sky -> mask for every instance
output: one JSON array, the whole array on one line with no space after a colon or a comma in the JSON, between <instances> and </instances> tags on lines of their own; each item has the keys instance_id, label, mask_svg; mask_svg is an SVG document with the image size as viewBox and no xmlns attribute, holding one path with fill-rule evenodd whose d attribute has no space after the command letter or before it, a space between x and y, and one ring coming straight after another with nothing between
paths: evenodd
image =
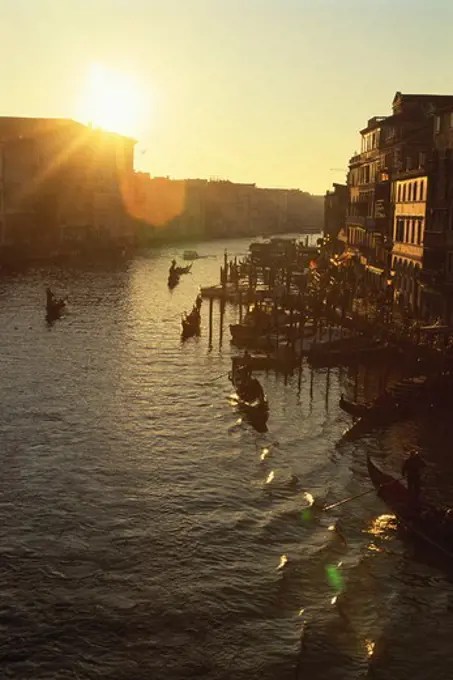
<instances>
[{"instance_id":1,"label":"sky","mask_svg":"<svg viewBox=\"0 0 453 680\"><path fill-rule=\"evenodd\" d=\"M453 1L443 0L0 0L0 115L69 117L84 121L97 116L109 123L130 122L128 133L137 138L136 168L155 176L219 178L240 182L254 182L259 186L296 188L322 195L333 182L344 182L348 160L360 146L359 131L372 116L389 114L395 91L453 94L451 67L453 60ZM93 69L103 69L104 81L93 81Z\"/></svg>"}]
</instances>

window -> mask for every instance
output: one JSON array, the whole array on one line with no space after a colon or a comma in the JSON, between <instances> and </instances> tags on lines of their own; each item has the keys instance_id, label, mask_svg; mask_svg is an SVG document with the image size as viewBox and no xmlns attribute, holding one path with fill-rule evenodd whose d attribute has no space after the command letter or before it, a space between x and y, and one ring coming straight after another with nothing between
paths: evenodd
<instances>
[{"instance_id":1,"label":"window","mask_svg":"<svg viewBox=\"0 0 453 680\"><path fill-rule=\"evenodd\" d=\"M406 200L406 184L403 184L402 189L402 202L405 202Z\"/></svg>"},{"instance_id":2,"label":"window","mask_svg":"<svg viewBox=\"0 0 453 680\"><path fill-rule=\"evenodd\" d=\"M434 121L434 129L436 134L439 134L441 130L441 117L439 116L435 116Z\"/></svg>"},{"instance_id":3,"label":"window","mask_svg":"<svg viewBox=\"0 0 453 680\"><path fill-rule=\"evenodd\" d=\"M418 199L418 183L416 180L413 185L413 201L417 201Z\"/></svg>"},{"instance_id":4,"label":"window","mask_svg":"<svg viewBox=\"0 0 453 680\"><path fill-rule=\"evenodd\" d=\"M397 186L397 198L396 202L401 202L401 184L398 183Z\"/></svg>"},{"instance_id":5,"label":"window","mask_svg":"<svg viewBox=\"0 0 453 680\"><path fill-rule=\"evenodd\" d=\"M425 188L425 182L426 181L422 180L420 181L419 198L420 202L421 201L425 200L424 192Z\"/></svg>"},{"instance_id":6,"label":"window","mask_svg":"<svg viewBox=\"0 0 453 680\"><path fill-rule=\"evenodd\" d=\"M449 122L450 128L453 128L453 112L451 112L449 116Z\"/></svg>"},{"instance_id":7,"label":"window","mask_svg":"<svg viewBox=\"0 0 453 680\"><path fill-rule=\"evenodd\" d=\"M408 200L409 202L412 201L412 183L409 183L408 186Z\"/></svg>"},{"instance_id":8,"label":"window","mask_svg":"<svg viewBox=\"0 0 453 680\"><path fill-rule=\"evenodd\" d=\"M414 220L414 228L413 241L415 245L418 245L419 243L419 224L420 224L419 220Z\"/></svg>"},{"instance_id":9,"label":"window","mask_svg":"<svg viewBox=\"0 0 453 680\"><path fill-rule=\"evenodd\" d=\"M420 219L418 222L418 243L419 245L423 245L424 235L424 227L423 220Z\"/></svg>"}]
</instances>

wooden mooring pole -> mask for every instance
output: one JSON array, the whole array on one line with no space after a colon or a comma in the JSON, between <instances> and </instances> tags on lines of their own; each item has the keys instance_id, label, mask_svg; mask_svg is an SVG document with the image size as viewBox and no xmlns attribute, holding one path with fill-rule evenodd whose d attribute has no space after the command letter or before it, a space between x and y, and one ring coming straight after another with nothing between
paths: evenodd
<instances>
[{"instance_id":1,"label":"wooden mooring pole","mask_svg":"<svg viewBox=\"0 0 453 680\"><path fill-rule=\"evenodd\" d=\"M219 346L220 350L222 348L223 340L223 333L224 319L226 303L226 301L224 298L220 300L220 312L219 333Z\"/></svg>"},{"instance_id":2,"label":"wooden mooring pole","mask_svg":"<svg viewBox=\"0 0 453 680\"><path fill-rule=\"evenodd\" d=\"M209 300L209 338L208 345L209 343L209 348L212 349L212 337L213 317L213 300L212 296Z\"/></svg>"}]
</instances>

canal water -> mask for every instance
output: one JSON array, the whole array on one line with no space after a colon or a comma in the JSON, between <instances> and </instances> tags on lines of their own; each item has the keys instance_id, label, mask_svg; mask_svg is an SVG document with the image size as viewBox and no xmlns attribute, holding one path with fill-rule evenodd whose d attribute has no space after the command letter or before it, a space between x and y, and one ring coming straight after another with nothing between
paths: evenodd
<instances>
[{"instance_id":1,"label":"canal water","mask_svg":"<svg viewBox=\"0 0 453 680\"><path fill-rule=\"evenodd\" d=\"M47 679L182 680L188 678L251 680L391 678L397 680L452 677L453 587L446 568L417 553L398 536L390 513L373 492L324 513L322 506L371 489L364 458L368 450L390 470L398 471L406 446L419 445L428 461L427 492L452 501L451 418L431 415L354 439L342 436L352 420L337 407L341 391L352 395L357 384L359 398L372 398L382 377L376 369L312 371L304 364L301 376L259 375L271 403L267 433L258 433L237 413L227 375L232 353L228 324L237 320L237 309L226 306L221 333L219 306L215 305L212 349L208 345L208 302L202 302L202 336L180 343L180 314L191 307L200 286L217 282L225 246L231 256L245 254L249 241L205 242L189 246L205 256L171 293L167 287L167 270L172 257L181 257L183 248L159 248L115 266L38 269L0 279L0 676L8 679ZM49 327L44 319L45 285L70 298L67 317Z\"/></svg>"}]
</instances>

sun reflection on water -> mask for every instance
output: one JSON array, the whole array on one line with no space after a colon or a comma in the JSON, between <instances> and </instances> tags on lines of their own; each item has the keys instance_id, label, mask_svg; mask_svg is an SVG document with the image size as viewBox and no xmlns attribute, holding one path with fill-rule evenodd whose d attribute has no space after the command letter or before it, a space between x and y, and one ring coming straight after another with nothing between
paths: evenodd
<instances>
[{"instance_id":1,"label":"sun reflection on water","mask_svg":"<svg viewBox=\"0 0 453 680\"><path fill-rule=\"evenodd\" d=\"M395 515L391 514L383 514L373 520L367 529L366 533L383 538L389 541L388 530L393 528L394 524L396 520Z\"/></svg>"},{"instance_id":2,"label":"sun reflection on water","mask_svg":"<svg viewBox=\"0 0 453 680\"><path fill-rule=\"evenodd\" d=\"M277 569L278 570L282 569L288 561L288 559L286 555L284 554L280 557L280 561L278 566Z\"/></svg>"},{"instance_id":3,"label":"sun reflection on water","mask_svg":"<svg viewBox=\"0 0 453 680\"><path fill-rule=\"evenodd\" d=\"M375 642L368 639L366 639L365 642L365 646L368 658L369 656L370 658L373 654L375 649Z\"/></svg>"},{"instance_id":4,"label":"sun reflection on water","mask_svg":"<svg viewBox=\"0 0 453 680\"><path fill-rule=\"evenodd\" d=\"M313 505L315 501L313 495L308 492L304 492L304 497L307 501L309 505L309 507L313 506Z\"/></svg>"}]
</instances>

